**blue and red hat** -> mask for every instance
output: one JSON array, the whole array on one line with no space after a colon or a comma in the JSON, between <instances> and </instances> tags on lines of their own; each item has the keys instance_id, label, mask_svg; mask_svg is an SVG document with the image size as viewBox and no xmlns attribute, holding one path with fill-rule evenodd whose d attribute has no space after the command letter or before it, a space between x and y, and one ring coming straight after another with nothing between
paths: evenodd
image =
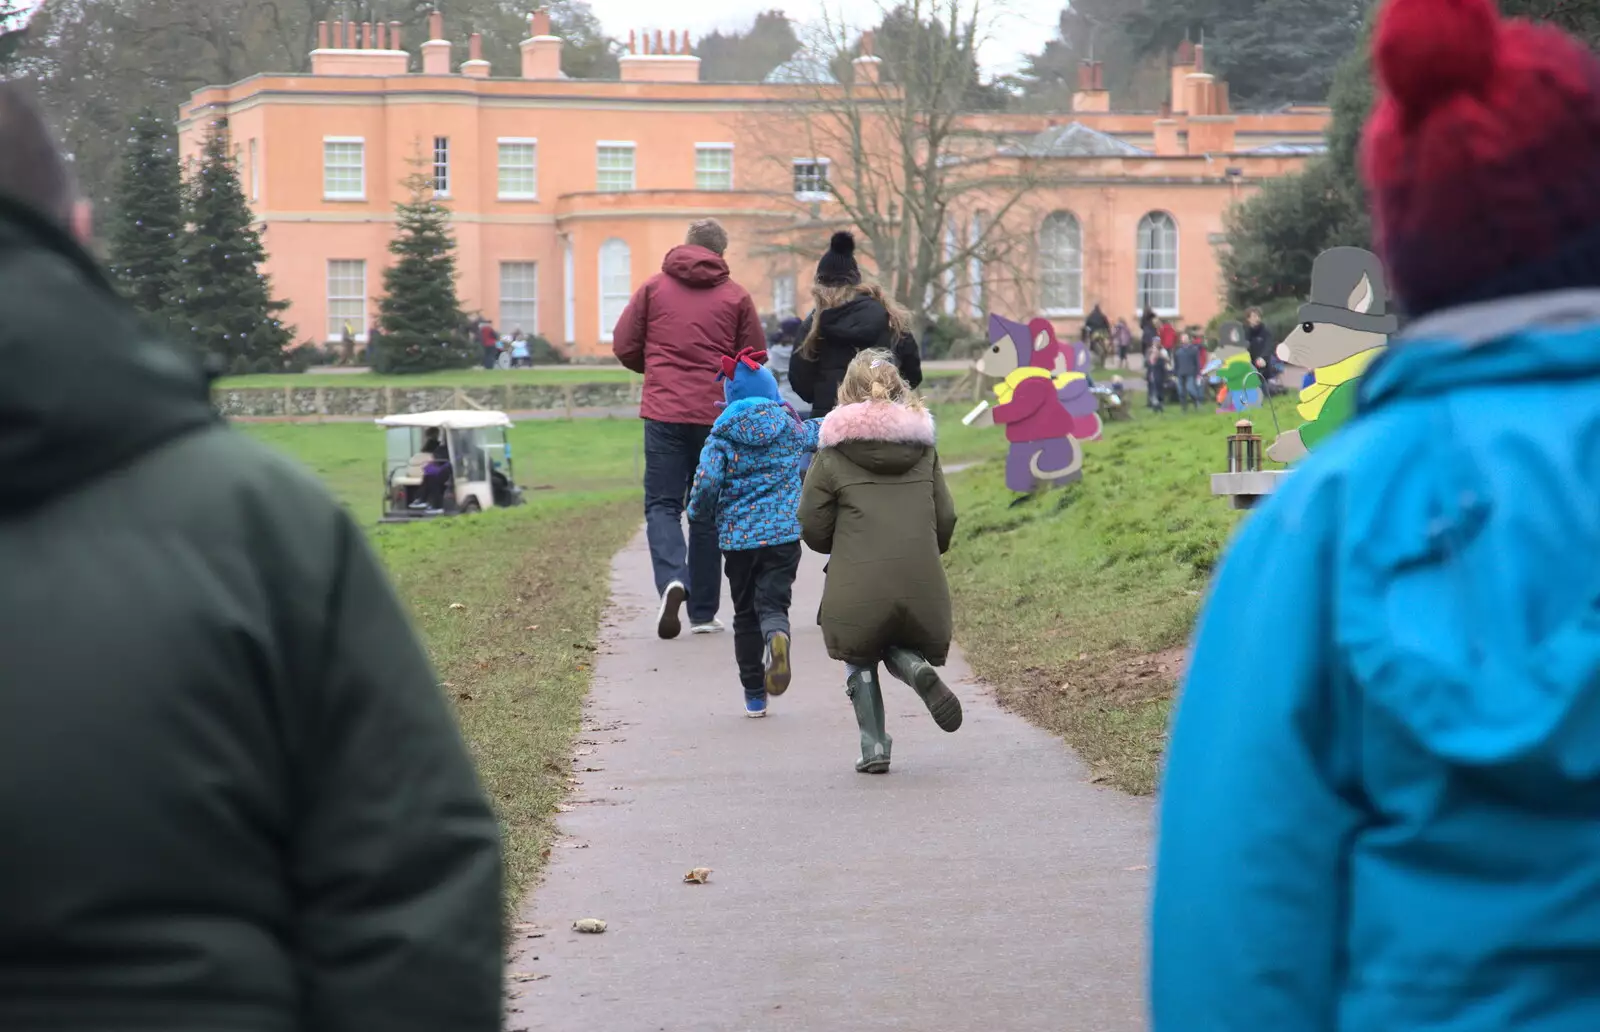
<instances>
[{"instance_id":1,"label":"blue and red hat","mask_svg":"<svg viewBox=\"0 0 1600 1032\"><path fill-rule=\"evenodd\" d=\"M746 348L734 357L722 357L718 380L723 383L726 403L730 405L738 401L748 399L780 401L781 397L776 379L764 365L767 358L767 352Z\"/></svg>"}]
</instances>

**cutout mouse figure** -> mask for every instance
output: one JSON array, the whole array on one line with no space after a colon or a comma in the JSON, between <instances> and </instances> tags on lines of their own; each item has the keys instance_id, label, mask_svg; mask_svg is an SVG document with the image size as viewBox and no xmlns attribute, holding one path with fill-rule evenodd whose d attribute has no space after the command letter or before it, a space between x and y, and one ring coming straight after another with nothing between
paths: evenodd
<instances>
[{"instance_id":1,"label":"cutout mouse figure","mask_svg":"<svg viewBox=\"0 0 1600 1032\"><path fill-rule=\"evenodd\" d=\"M1081 479L1083 453L1078 441L1099 439L1102 429L1097 399L1087 375L1089 349L1061 345L1049 321L1037 318L1025 325L991 314L989 325L990 348L975 363L976 370L985 375L1003 380L994 389L998 404L981 403L963 422L1004 425L1010 446L1006 468L1006 487L1018 493L1030 493L1040 481L1055 487Z\"/></svg>"},{"instance_id":2,"label":"cutout mouse figure","mask_svg":"<svg viewBox=\"0 0 1600 1032\"><path fill-rule=\"evenodd\" d=\"M1370 251L1353 247L1337 247L1321 253L1313 263L1310 301L1299 308L1300 323L1276 349L1280 360L1314 370L1299 397L1298 414L1307 421L1298 428L1281 434L1267 450L1267 457L1283 463L1297 461L1354 415L1357 384L1366 367L1381 353L1397 327L1397 317L1388 311L1386 282L1380 259Z\"/></svg>"}]
</instances>

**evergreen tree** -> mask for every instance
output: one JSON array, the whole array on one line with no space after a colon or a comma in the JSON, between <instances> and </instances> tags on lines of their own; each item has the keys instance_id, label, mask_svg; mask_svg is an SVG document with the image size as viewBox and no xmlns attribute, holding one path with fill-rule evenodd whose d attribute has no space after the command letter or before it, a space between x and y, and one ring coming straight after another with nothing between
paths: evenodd
<instances>
[{"instance_id":1,"label":"evergreen tree","mask_svg":"<svg viewBox=\"0 0 1600 1032\"><path fill-rule=\"evenodd\" d=\"M109 233L109 267L136 309L160 328L170 330L177 326L174 309L179 291L180 250L184 239L183 188L175 140L170 123L152 110L146 110L135 122L122 163L117 189L114 220Z\"/></svg>"},{"instance_id":2,"label":"evergreen tree","mask_svg":"<svg viewBox=\"0 0 1600 1032\"><path fill-rule=\"evenodd\" d=\"M757 15L752 27L745 33L729 33L713 32L701 38L693 51L702 59L701 76L704 81L738 82L761 82L773 71L800 51L800 42L789 19L781 11L767 11Z\"/></svg>"},{"instance_id":3,"label":"evergreen tree","mask_svg":"<svg viewBox=\"0 0 1600 1032\"><path fill-rule=\"evenodd\" d=\"M233 374L281 371L286 365L291 332L277 317L288 305L271 297L268 279L258 268L266 256L253 222L230 150L226 121L217 121L208 133L201 161L187 188L190 230L180 250L180 285L177 310L181 326L186 324L197 352L220 360L222 368Z\"/></svg>"},{"instance_id":4,"label":"evergreen tree","mask_svg":"<svg viewBox=\"0 0 1600 1032\"><path fill-rule=\"evenodd\" d=\"M469 366L475 358L456 290L456 258L448 208L434 197L430 178L420 169L404 180L410 200L397 206L397 232L388 249L397 259L384 271L384 296L380 303L379 334L371 349L379 372L411 373Z\"/></svg>"}]
</instances>

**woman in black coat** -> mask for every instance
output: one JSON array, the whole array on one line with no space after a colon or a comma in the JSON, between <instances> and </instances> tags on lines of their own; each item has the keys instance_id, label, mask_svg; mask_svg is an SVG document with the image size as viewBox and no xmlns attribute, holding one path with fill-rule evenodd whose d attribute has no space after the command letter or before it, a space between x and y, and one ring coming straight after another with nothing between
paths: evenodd
<instances>
[{"instance_id":1,"label":"woman in black coat","mask_svg":"<svg viewBox=\"0 0 1600 1032\"><path fill-rule=\"evenodd\" d=\"M838 389L850 361L862 350L880 348L892 352L903 379L914 389L922 382L920 347L910 331L910 315L875 284L864 283L854 256L854 238L849 232L834 233L828 251L819 262L812 292L816 307L799 329L800 340L789 365L789 381L796 394L811 404L812 417L823 417L835 406Z\"/></svg>"}]
</instances>

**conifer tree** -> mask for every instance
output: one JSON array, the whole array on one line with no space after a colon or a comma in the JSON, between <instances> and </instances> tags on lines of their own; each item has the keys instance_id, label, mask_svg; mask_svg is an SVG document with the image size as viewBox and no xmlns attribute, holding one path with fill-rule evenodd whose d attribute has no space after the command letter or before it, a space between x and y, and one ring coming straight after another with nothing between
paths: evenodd
<instances>
[{"instance_id":1,"label":"conifer tree","mask_svg":"<svg viewBox=\"0 0 1600 1032\"><path fill-rule=\"evenodd\" d=\"M145 110L134 123L117 185L114 220L109 233L109 265L120 286L139 312L161 329L171 331L177 324L174 311L179 290L180 250L184 239L183 186L172 125L153 110Z\"/></svg>"},{"instance_id":2,"label":"conifer tree","mask_svg":"<svg viewBox=\"0 0 1600 1032\"><path fill-rule=\"evenodd\" d=\"M282 371L286 366L292 331L277 318L288 305L271 297L269 281L259 268L265 256L230 150L226 121L217 121L208 134L201 160L187 187L189 232L180 251L178 316L200 354L219 358L222 368L233 374Z\"/></svg>"},{"instance_id":3,"label":"conifer tree","mask_svg":"<svg viewBox=\"0 0 1600 1032\"><path fill-rule=\"evenodd\" d=\"M379 372L410 373L469 366L474 356L456 291L456 255L448 208L434 197L431 179L422 172L418 158L418 170L404 180L410 200L397 205L397 233L388 248L396 260L384 271L384 295L380 303L378 339L371 344L375 367Z\"/></svg>"}]
</instances>

